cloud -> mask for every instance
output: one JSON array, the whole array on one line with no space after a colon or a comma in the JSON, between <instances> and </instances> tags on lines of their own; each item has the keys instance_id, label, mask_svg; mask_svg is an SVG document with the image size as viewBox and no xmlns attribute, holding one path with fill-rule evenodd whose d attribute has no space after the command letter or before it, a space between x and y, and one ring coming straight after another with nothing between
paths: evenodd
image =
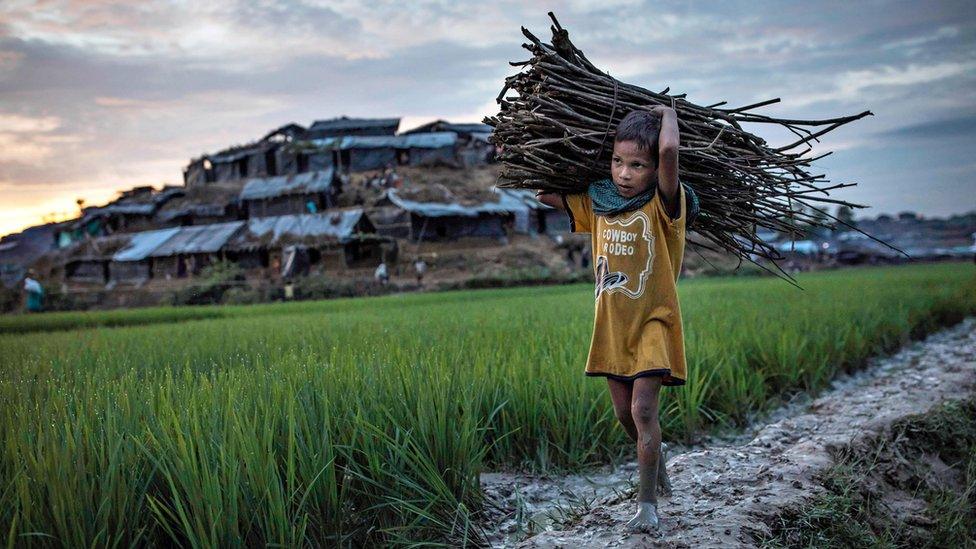
<instances>
[{"instance_id":1,"label":"cloud","mask_svg":"<svg viewBox=\"0 0 976 549\"><path fill-rule=\"evenodd\" d=\"M0 4L0 176L8 185L0 188L1 218L18 188L46 188L76 196L144 183L179 182L181 168L192 156L255 139L274 126L335 116L403 116L404 128L438 118L475 121L497 109L494 100L504 77L517 71L507 61L525 59L521 24L545 38L550 24L545 7L515 0L492 2L371 0L214 0L207 2L120 2L108 0L12 0ZM557 0L551 7L589 58L618 78L658 91L666 86L704 105L725 99L735 106L779 96L784 102L760 110L766 114L819 119L869 107L877 115L826 136L822 149L841 151L836 157L870 156L880 167L888 145L908 141L947 150L970 138L954 113L972 114L970 97L976 84L976 16L969 2L941 2L937 4L826 2L818 8L766 0L731 0L702 9L672 0ZM855 173L858 164L832 161L838 179ZM904 163L899 177L918 177L920 169ZM945 156L945 166L959 166L961 161Z\"/></svg>"},{"instance_id":2,"label":"cloud","mask_svg":"<svg viewBox=\"0 0 976 549\"><path fill-rule=\"evenodd\" d=\"M61 123L59 118L51 116L34 117L0 112L0 128L5 133L42 132L50 132L60 127Z\"/></svg>"},{"instance_id":3,"label":"cloud","mask_svg":"<svg viewBox=\"0 0 976 549\"><path fill-rule=\"evenodd\" d=\"M976 114L966 114L957 117L926 121L896 128L879 133L879 137L915 140L926 140L965 137L976 138Z\"/></svg>"},{"instance_id":4,"label":"cloud","mask_svg":"<svg viewBox=\"0 0 976 549\"><path fill-rule=\"evenodd\" d=\"M959 36L960 32L959 28L955 26L944 26L932 32L899 40L897 40L881 45L881 50L888 50L904 48L918 48L929 43L945 39L954 38Z\"/></svg>"},{"instance_id":5,"label":"cloud","mask_svg":"<svg viewBox=\"0 0 976 549\"><path fill-rule=\"evenodd\" d=\"M792 95L789 99L793 106L801 106L825 102L848 102L864 99L870 90L873 94L873 100L882 97L890 97L891 89L903 88L933 83L946 79L959 76L971 76L976 68L976 61L949 61L941 63L928 65L912 64L901 66L883 66L869 69L845 71L834 78L828 91Z\"/></svg>"}]
</instances>

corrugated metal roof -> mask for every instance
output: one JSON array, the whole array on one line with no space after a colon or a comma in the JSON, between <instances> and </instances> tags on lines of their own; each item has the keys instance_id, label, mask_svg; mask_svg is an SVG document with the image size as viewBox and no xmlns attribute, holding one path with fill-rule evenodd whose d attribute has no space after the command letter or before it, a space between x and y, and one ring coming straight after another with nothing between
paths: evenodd
<instances>
[{"instance_id":1,"label":"corrugated metal roof","mask_svg":"<svg viewBox=\"0 0 976 549\"><path fill-rule=\"evenodd\" d=\"M341 117L333 119L315 121L309 128L310 131L337 130L345 130L365 128L376 128L393 127L394 132L399 125L400 118L378 118L374 119Z\"/></svg>"},{"instance_id":2,"label":"corrugated metal roof","mask_svg":"<svg viewBox=\"0 0 976 549\"><path fill-rule=\"evenodd\" d=\"M151 257L162 257L180 254L205 253L213 253L219 251L244 225L244 221L230 222L196 226L179 227L177 233L169 238L158 247L148 254Z\"/></svg>"},{"instance_id":3,"label":"corrugated metal roof","mask_svg":"<svg viewBox=\"0 0 976 549\"><path fill-rule=\"evenodd\" d=\"M113 255L112 260L121 262L130 261L139 261L149 257L152 252L163 244L170 238L180 231L180 228L170 228L166 229L148 231L133 233L127 245L123 246Z\"/></svg>"},{"instance_id":4,"label":"corrugated metal roof","mask_svg":"<svg viewBox=\"0 0 976 549\"><path fill-rule=\"evenodd\" d=\"M495 202L486 202L475 205L464 205L455 203L417 202L399 197L395 189L390 189L387 194L391 202L395 205L410 212L429 217L459 216L468 217L474 217L480 214L487 213L507 214L528 211L528 207L524 201L514 195L499 193L499 200Z\"/></svg>"},{"instance_id":5,"label":"corrugated metal roof","mask_svg":"<svg viewBox=\"0 0 976 549\"><path fill-rule=\"evenodd\" d=\"M454 146L458 138L456 132L433 132L391 136L355 136L333 137L309 140L308 143L319 148L348 150L347 149L392 148L406 149L411 148L429 148L433 149Z\"/></svg>"},{"instance_id":6,"label":"corrugated metal roof","mask_svg":"<svg viewBox=\"0 0 976 549\"><path fill-rule=\"evenodd\" d=\"M310 237L319 237L344 242L351 237L364 214L363 209L356 208L315 214L299 214L249 219L246 223L246 228L235 238L229 247L246 248L259 241L269 245L286 244L288 239L300 239Z\"/></svg>"},{"instance_id":7,"label":"corrugated metal roof","mask_svg":"<svg viewBox=\"0 0 976 549\"><path fill-rule=\"evenodd\" d=\"M331 187L335 169L331 167L327 169L290 175L249 179L244 186L240 194L240 200L249 200L296 194L323 192Z\"/></svg>"}]
</instances>

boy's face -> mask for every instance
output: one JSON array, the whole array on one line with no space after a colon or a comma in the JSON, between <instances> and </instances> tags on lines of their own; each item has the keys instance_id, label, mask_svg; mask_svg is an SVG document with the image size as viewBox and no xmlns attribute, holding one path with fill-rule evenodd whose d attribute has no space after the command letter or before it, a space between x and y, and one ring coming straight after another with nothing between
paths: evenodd
<instances>
[{"instance_id":1,"label":"boy's face","mask_svg":"<svg viewBox=\"0 0 976 549\"><path fill-rule=\"evenodd\" d=\"M631 198L647 190L655 180L657 168L649 150L640 150L636 141L615 141L611 163L612 180L619 194L626 198Z\"/></svg>"}]
</instances>

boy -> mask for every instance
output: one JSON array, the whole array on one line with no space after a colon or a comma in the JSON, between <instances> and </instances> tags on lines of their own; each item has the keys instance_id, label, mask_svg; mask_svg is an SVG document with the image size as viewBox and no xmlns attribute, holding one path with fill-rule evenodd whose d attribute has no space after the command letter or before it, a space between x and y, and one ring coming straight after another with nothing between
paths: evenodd
<instances>
[{"instance_id":1,"label":"boy","mask_svg":"<svg viewBox=\"0 0 976 549\"><path fill-rule=\"evenodd\" d=\"M650 111L634 111L626 115L617 128L611 164L611 179L592 183L587 193L570 195L538 192L540 202L568 212L573 232L590 233L596 280L596 305L594 328L585 375L607 377L614 413L630 437L637 443L639 470L638 513L626 525L635 531L649 531L658 528L656 487L668 494L670 487L661 456L661 433L658 415L658 397L661 386L683 385L686 376L681 316L675 287L684 252L685 190L678 180L678 157L679 135L676 113L672 108L659 106Z\"/></svg>"}]
</instances>

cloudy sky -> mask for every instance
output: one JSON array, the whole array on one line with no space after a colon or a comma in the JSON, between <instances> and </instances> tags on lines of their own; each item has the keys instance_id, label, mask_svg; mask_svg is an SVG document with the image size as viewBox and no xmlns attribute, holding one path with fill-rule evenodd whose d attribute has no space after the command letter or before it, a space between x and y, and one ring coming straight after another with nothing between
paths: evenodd
<instances>
[{"instance_id":1,"label":"cloudy sky","mask_svg":"<svg viewBox=\"0 0 976 549\"><path fill-rule=\"evenodd\" d=\"M758 112L795 117L825 118L871 110L875 115L829 134L816 151L837 151L817 164L833 181L859 183L841 198L872 206L858 216L914 210L929 216L976 211L976 3L962 2L769 2L761 0L708 2L645 2L626 0L573 0L549 2L355 1L294 2L213 0L206 2L19 1L0 2L0 236L38 222L48 213L72 214L77 197L98 204L132 185L181 183L181 169L190 157L254 139L282 124L339 116L403 116L402 129L437 118L474 122L495 111L494 100L504 77L514 71L506 62L523 59L521 24L546 36L550 8L593 61L620 79L656 90L669 86L701 105L726 100L733 106L779 96L783 102Z\"/></svg>"}]
</instances>

